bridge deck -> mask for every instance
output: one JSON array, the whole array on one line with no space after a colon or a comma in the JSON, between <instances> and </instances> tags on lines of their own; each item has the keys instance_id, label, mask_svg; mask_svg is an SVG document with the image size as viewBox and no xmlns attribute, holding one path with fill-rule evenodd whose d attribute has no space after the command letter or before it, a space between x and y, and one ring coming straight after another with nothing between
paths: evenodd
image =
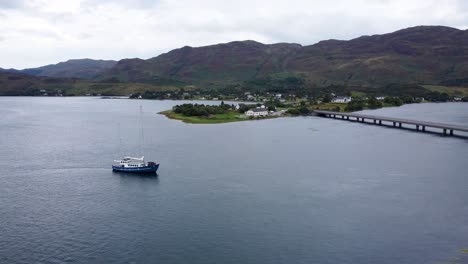
<instances>
[{"instance_id":1,"label":"bridge deck","mask_svg":"<svg viewBox=\"0 0 468 264\"><path fill-rule=\"evenodd\" d=\"M315 110L314 112L319 115L324 116L337 116L350 117L366 119L376 120L380 121L393 122L401 124L407 124L425 127L437 128L455 131L459 131L468 132L468 127L457 125L440 123L434 122L420 121L407 119L387 117L378 116L361 114L351 113L334 112L330 111Z\"/></svg>"}]
</instances>

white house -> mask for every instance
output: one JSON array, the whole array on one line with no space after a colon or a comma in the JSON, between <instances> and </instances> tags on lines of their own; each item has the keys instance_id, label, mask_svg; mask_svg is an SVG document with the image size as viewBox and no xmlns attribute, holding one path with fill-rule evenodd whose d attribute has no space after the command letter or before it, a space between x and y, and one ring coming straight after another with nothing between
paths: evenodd
<instances>
[{"instance_id":1,"label":"white house","mask_svg":"<svg viewBox=\"0 0 468 264\"><path fill-rule=\"evenodd\" d=\"M264 107L256 107L258 108L254 108L247 111L245 113L246 116L261 117L270 115L269 114L268 109L267 109Z\"/></svg>"},{"instance_id":2,"label":"white house","mask_svg":"<svg viewBox=\"0 0 468 264\"><path fill-rule=\"evenodd\" d=\"M332 103L347 103L351 102L352 98L351 97L343 96L337 96L332 99Z\"/></svg>"},{"instance_id":3,"label":"white house","mask_svg":"<svg viewBox=\"0 0 468 264\"><path fill-rule=\"evenodd\" d=\"M377 100L382 101L385 99L385 96L380 96L376 97Z\"/></svg>"}]
</instances>

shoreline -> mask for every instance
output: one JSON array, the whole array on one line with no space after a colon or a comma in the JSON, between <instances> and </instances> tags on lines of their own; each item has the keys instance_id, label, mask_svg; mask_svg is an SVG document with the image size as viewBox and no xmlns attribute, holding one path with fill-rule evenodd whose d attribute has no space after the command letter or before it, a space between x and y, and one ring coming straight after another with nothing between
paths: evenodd
<instances>
[{"instance_id":1,"label":"shoreline","mask_svg":"<svg viewBox=\"0 0 468 264\"><path fill-rule=\"evenodd\" d=\"M271 116L259 118L242 117L243 115L239 113L233 112L225 114L212 115L211 117L195 116L185 116L181 114L176 113L171 110L166 110L157 113L163 115L169 119L178 120L184 123L193 124L219 124L236 122L251 121L260 120L273 119L281 117L287 117L287 115L279 116Z\"/></svg>"}]
</instances>

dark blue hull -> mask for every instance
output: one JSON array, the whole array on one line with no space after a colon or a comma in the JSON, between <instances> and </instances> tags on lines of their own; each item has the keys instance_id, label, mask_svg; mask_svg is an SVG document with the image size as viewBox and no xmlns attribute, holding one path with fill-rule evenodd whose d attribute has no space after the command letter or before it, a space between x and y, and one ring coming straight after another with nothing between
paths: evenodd
<instances>
[{"instance_id":1,"label":"dark blue hull","mask_svg":"<svg viewBox=\"0 0 468 264\"><path fill-rule=\"evenodd\" d=\"M156 173L157 169L159 168L159 164L155 164L150 166L140 167L131 168L118 166L112 166L113 171L125 172L132 173Z\"/></svg>"}]
</instances>

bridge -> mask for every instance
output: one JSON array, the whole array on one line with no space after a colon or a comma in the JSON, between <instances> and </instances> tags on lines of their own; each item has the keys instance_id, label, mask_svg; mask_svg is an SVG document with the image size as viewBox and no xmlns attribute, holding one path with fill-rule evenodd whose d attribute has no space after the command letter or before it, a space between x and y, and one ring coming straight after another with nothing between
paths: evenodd
<instances>
[{"instance_id":1,"label":"bridge","mask_svg":"<svg viewBox=\"0 0 468 264\"><path fill-rule=\"evenodd\" d=\"M427 132L435 132L433 131L428 131L427 128L435 129L439 131L444 135L449 135L453 136L455 131L464 133L468 133L468 127L458 125L446 124L434 122L430 122L413 120L397 118L385 117L352 113L346 113L327 111L317 110L313 112L319 116L324 117L358 122L383 126L387 126L403 129L408 129L414 127L416 131ZM466 137L466 135L458 135L462 136Z\"/></svg>"}]
</instances>

